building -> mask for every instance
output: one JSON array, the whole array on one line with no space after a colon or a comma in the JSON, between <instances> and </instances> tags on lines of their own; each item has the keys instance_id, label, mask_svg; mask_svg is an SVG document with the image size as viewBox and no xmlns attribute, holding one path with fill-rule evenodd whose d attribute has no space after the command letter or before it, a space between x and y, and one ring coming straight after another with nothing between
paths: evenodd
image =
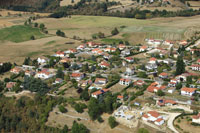
<instances>
[{"instance_id":1,"label":"building","mask_svg":"<svg viewBox=\"0 0 200 133\"><path fill-rule=\"evenodd\" d=\"M129 79L121 78L119 84L122 85L126 85L127 86L131 84L133 82Z\"/></svg>"},{"instance_id":2,"label":"building","mask_svg":"<svg viewBox=\"0 0 200 133\"><path fill-rule=\"evenodd\" d=\"M156 64L157 60L156 58L152 57L151 59L150 57L149 63L152 64Z\"/></svg>"},{"instance_id":3,"label":"building","mask_svg":"<svg viewBox=\"0 0 200 133\"><path fill-rule=\"evenodd\" d=\"M159 74L159 77L163 79L164 79L168 78L168 74L164 72L163 72Z\"/></svg>"},{"instance_id":4,"label":"building","mask_svg":"<svg viewBox=\"0 0 200 133\"><path fill-rule=\"evenodd\" d=\"M141 46L139 50L141 52L145 51L149 48L146 46Z\"/></svg>"},{"instance_id":5,"label":"building","mask_svg":"<svg viewBox=\"0 0 200 133\"><path fill-rule=\"evenodd\" d=\"M52 72L48 69L43 69L43 70L38 72L36 75L37 78L46 79L48 79L56 75L55 74L55 73Z\"/></svg>"},{"instance_id":6,"label":"building","mask_svg":"<svg viewBox=\"0 0 200 133\"><path fill-rule=\"evenodd\" d=\"M65 56L65 53L62 51L57 51L55 55L57 57L61 57L61 58Z\"/></svg>"},{"instance_id":7,"label":"building","mask_svg":"<svg viewBox=\"0 0 200 133\"><path fill-rule=\"evenodd\" d=\"M103 89L99 90L95 92L92 93L91 96L97 99L102 98L100 97L104 97L102 96L110 90L108 89Z\"/></svg>"},{"instance_id":8,"label":"building","mask_svg":"<svg viewBox=\"0 0 200 133\"><path fill-rule=\"evenodd\" d=\"M110 48L107 48L103 51L108 52L115 52L116 50L116 48L108 47Z\"/></svg>"},{"instance_id":9,"label":"building","mask_svg":"<svg viewBox=\"0 0 200 133\"><path fill-rule=\"evenodd\" d=\"M63 81L64 80L60 78L56 78L55 83L57 84L61 84Z\"/></svg>"},{"instance_id":10,"label":"building","mask_svg":"<svg viewBox=\"0 0 200 133\"><path fill-rule=\"evenodd\" d=\"M10 90L13 89L13 88L16 84L16 82L9 82L6 84L6 88Z\"/></svg>"},{"instance_id":11,"label":"building","mask_svg":"<svg viewBox=\"0 0 200 133\"><path fill-rule=\"evenodd\" d=\"M190 96L191 96L196 93L197 88L193 88L183 87L185 88L181 88L181 95Z\"/></svg>"},{"instance_id":12,"label":"building","mask_svg":"<svg viewBox=\"0 0 200 133\"><path fill-rule=\"evenodd\" d=\"M125 60L130 63L133 63L134 61L135 60L131 57L125 57Z\"/></svg>"},{"instance_id":13,"label":"building","mask_svg":"<svg viewBox=\"0 0 200 133\"><path fill-rule=\"evenodd\" d=\"M23 69L19 67L14 67L14 68L10 70L11 73L18 74L23 71Z\"/></svg>"},{"instance_id":14,"label":"building","mask_svg":"<svg viewBox=\"0 0 200 133\"><path fill-rule=\"evenodd\" d=\"M192 122L200 124L200 113L199 113L196 115L192 116Z\"/></svg>"},{"instance_id":15,"label":"building","mask_svg":"<svg viewBox=\"0 0 200 133\"><path fill-rule=\"evenodd\" d=\"M126 48L126 45L122 44L119 44L118 47L121 51L122 50Z\"/></svg>"},{"instance_id":16,"label":"building","mask_svg":"<svg viewBox=\"0 0 200 133\"><path fill-rule=\"evenodd\" d=\"M191 67L192 70L196 71L200 71L200 65L198 64L192 64Z\"/></svg>"},{"instance_id":17,"label":"building","mask_svg":"<svg viewBox=\"0 0 200 133\"><path fill-rule=\"evenodd\" d=\"M37 60L38 63L41 64L47 63L48 60L45 58L40 58L40 56Z\"/></svg>"},{"instance_id":18,"label":"building","mask_svg":"<svg viewBox=\"0 0 200 133\"><path fill-rule=\"evenodd\" d=\"M80 45L75 49L79 50L83 50L87 47L83 44L81 45Z\"/></svg>"},{"instance_id":19,"label":"building","mask_svg":"<svg viewBox=\"0 0 200 133\"><path fill-rule=\"evenodd\" d=\"M75 72L71 74L71 77L76 80L79 81L81 80L86 76L82 73L77 73Z\"/></svg>"},{"instance_id":20,"label":"building","mask_svg":"<svg viewBox=\"0 0 200 133\"><path fill-rule=\"evenodd\" d=\"M98 65L102 68L107 68L111 65L105 61L103 61Z\"/></svg>"},{"instance_id":21,"label":"building","mask_svg":"<svg viewBox=\"0 0 200 133\"><path fill-rule=\"evenodd\" d=\"M30 70L26 70L25 73L25 75L30 77L35 75L35 71Z\"/></svg>"},{"instance_id":22,"label":"building","mask_svg":"<svg viewBox=\"0 0 200 133\"><path fill-rule=\"evenodd\" d=\"M161 116L158 112L154 111L150 111L145 114L143 114L142 118L145 122L146 121L154 122L154 124L159 125L159 126L164 124L164 121L163 116Z\"/></svg>"},{"instance_id":23,"label":"building","mask_svg":"<svg viewBox=\"0 0 200 133\"><path fill-rule=\"evenodd\" d=\"M154 92L158 92L158 90L162 90L166 89L166 86L161 85L156 82L152 83L149 87L148 85L147 91L153 93Z\"/></svg>"},{"instance_id":24,"label":"building","mask_svg":"<svg viewBox=\"0 0 200 133\"><path fill-rule=\"evenodd\" d=\"M101 85L105 85L107 83L107 79L103 78L96 78L95 83L96 84Z\"/></svg>"},{"instance_id":25,"label":"building","mask_svg":"<svg viewBox=\"0 0 200 133\"><path fill-rule=\"evenodd\" d=\"M129 76L130 76L134 75L134 71L135 73L134 68L126 68L126 70L125 74Z\"/></svg>"},{"instance_id":26,"label":"building","mask_svg":"<svg viewBox=\"0 0 200 133\"><path fill-rule=\"evenodd\" d=\"M170 106L178 104L173 100L161 99L160 99L158 100L157 101L157 105L160 106Z\"/></svg>"}]
</instances>

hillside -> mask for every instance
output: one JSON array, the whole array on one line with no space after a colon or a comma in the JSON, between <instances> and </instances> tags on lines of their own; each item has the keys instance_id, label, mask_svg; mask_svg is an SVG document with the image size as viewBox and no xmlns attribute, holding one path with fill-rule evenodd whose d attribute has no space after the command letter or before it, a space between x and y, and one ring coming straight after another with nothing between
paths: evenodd
<instances>
[{"instance_id":1,"label":"hillside","mask_svg":"<svg viewBox=\"0 0 200 133\"><path fill-rule=\"evenodd\" d=\"M23 11L51 11L57 8L58 6L59 8L59 0L1 0L0 3L0 7L5 8L16 10Z\"/></svg>"}]
</instances>

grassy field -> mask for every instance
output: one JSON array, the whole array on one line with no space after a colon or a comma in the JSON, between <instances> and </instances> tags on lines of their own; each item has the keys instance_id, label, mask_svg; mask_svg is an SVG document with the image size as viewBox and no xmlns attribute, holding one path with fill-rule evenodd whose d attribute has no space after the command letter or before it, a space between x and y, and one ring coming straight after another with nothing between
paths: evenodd
<instances>
[{"instance_id":1,"label":"grassy field","mask_svg":"<svg viewBox=\"0 0 200 133\"><path fill-rule=\"evenodd\" d=\"M102 32L107 36L111 35L111 31L116 27L120 30L120 34L111 38L101 40L104 42L112 42L115 41L111 39L120 40L118 39L127 40L133 42L133 44L141 43L143 42L145 38L168 39L173 40L177 40L186 39L192 35L192 34L189 30L189 34L187 30L194 26L196 27L200 27L200 16L188 17L163 18L157 18L145 20L141 20L129 18L105 17L107 16L73 16L70 18L62 18L60 19L46 18L38 20L36 21L40 23L45 23L50 33L55 34L56 30L59 29L65 32L66 35L70 37L77 36L83 39L91 39L93 34L100 32Z\"/></svg>"},{"instance_id":2,"label":"grassy field","mask_svg":"<svg viewBox=\"0 0 200 133\"><path fill-rule=\"evenodd\" d=\"M0 40L3 40L1 41L5 40L9 41L16 42L16 43L26 41L31 39L29 38L33 35L34 35L36 39L45 37L45 35L40 32L39 29L30 27L28 26L20 25L18 26L14 26L2 29L0 29Z\"/></svg>"}]
</instances>

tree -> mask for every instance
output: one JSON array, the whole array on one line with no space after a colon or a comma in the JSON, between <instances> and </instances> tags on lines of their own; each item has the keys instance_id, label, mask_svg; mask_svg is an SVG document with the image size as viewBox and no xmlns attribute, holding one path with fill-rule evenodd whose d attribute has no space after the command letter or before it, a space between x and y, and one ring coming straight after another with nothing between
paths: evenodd
<instances>
[{"instance_id":1,"label":"tree","mask_svg":"<svg viewBox=\"0 0 200 133\"><path fill-rule=\"evenodd\" d=\"M57 30L56 35L58 36L65 37L65 33L60 30Z\"/></svg>"},{"instance_id":2,"label":"tree","mask_svg":"<svg viewBox=\"0 0 200 133\"><path fill-rule=\"evenodd\" d=\"M38 23L34 23L34 27L38 27Z\"/></svg>"},{"instance_id":3,"label":"tree","mask_svg":"<svg viewBox=\"0 0 200 133\"><path fill-rule=\"evenodd\" d=\"M60 67L57 71L56 76L56 78L59 78L64 79L64 74L61 68Z\"/></svg>"},{"instance_id":4,"label":"tree","mask_svg":"<svg viewBox=\"0 0 200 133\"><path fill-rule=\"evenodd\" d=\"M185 64L182 57L180 56L178 56L176 64L176 70L175 75L179 75L185 72Z\"/></svg>"},{"instance_id":5,"label":"tree","mask_svg":"<svg viewBox=\"0 0 200 133\"><path fill-rule=\"evenodd\" d=\"M35 36L33 34L30 38L31 40L35 40Z\"/></svg>"},{"instance_id":6,"label":"tree","mask_svg":"<svg viewBox=\"0 0 200 133\"><path fill-rule=\"evenodd\" d=\"M176 86L176 89L179 90L182 88L182 84L180 83L179 82Z\"/></svg>"},{"instance_id":7,"label":"tree","mask_svg":"<svg viewBox=\"0 0 200 133\"><path fill-rule=\"evenodd\" d=\"M58 107L60 112L65 113L67 112L67 110L64 106L60 105Z\"/></svg>"},{"instance_id":8,"label":"tree","mask_svg":"<svg viewBox=\"0 0 200 133\"><path fill-rule=\"evenodd\" d=\"M88 101L90 98L88 91L88 89L83 89L85 90L81 93L80 98L86 100L84 101Z\"/></svg>"},{"instance_id":9,"label":"tree","mask_svg":"<svg viewBox=\"0 0 200 133\"><path fill-rule=\"evenodd\" d=\"M73 133L89 133L89 131L85 125L81 124L79 124L75 121L74 120L73 125L71 131Z\"/></svg>"},{"instance_id":10,"label":"tree","mask_svg":"<svg viewBox=\"0 0 200 133\"><path fill-rule=\"evenodd\" d=\"M39 28L43 31L45 29L45 25L43 24L44 23L40 24Z\"/></svg>"},{"instance_id":11,"label":"tree","mask_svg":"<svg viewBox=\"0 0 200 133\"><path fill-rule=\"evenodd\" d=\"M148 130L144 128L140 128L138 131L138 133L149 133L149 131Z\"/></svg>"},{"instance_id":12,"label":"tree","mask_svg":"<svg viewBox=\"0 0 200 133\"><path fill-rule=\"evenodd\" d=\"M31 61L30 57L29 57L25 58L23 65L24 64L25 65L29 65Z\"/></svg>"},{"instance_id":13,"label":"tree","mask_svg":"<svg viewBox=\"0 0 200 133\"><path fill-rule=\"evenodd\" d=\"M68 129L69 130L67 125L64 125L63 129L62 129L61 133L68 133Z\"/></svg>"},{"instance_id":14,"label":"tree","mask_svg":"<svg viewBox=\"0 0 200 133\"><path fill-rule=\"evenodd\" d=\"M84 111L82 107L81 108L80 104L75 104L74 109L79 113L83 113Z\"/></svg>"},{"instance_id":15,"label":"tree","mask_svg":"<svg viewBox=\"0 0 200 133\"><path fill-rule=\"evenodd\" d=\"M69 58L76 58L76 56L72 53L70 53L69 56Z\"/></svg>"},{"instance_id":16,"label":"tree","mask_svg":"<svg viewBox=\"0 0 200 133\"><path fill-rule=\"evenodd\" d=\"M89 68L88 63L87 63L82 66L82 71L85 72L89 71Z\"/></svg>"},{"instance_id":17,"label":"tree","mask_svg":"<svg viewBox=\"0 0 200 133\"><path fill-rule=\"evenodd\" d=\"M90 98L88 105L88 113L91 119L93 120L97 119L102 112L99 105L98 104L98 100L95 98Z\"/></svg>"},{"instance_id":18,"label":"tree","mask_svg":"<svg viewBox=\"0 0 200 133\"><path fill-rule=\"evenodd\" d=\"M111 32L112 35L116 35L120 33L119 32L117 28L114 28Z\"/></svg>"},{"instance_id":19,"label":"tree","mask_svg":"<svg viewBox=\"0 0 200 133\"><path fill-rule=\"evenodd\" d=\"M116 121L115 117L111 116L110 116L108 120L108 123L112 129L113 128L116 127L118 124Z\"/></svg>"},{"instance_id":20,"label":"tree","mask_svg":"<svg viewBox=\"0 0 200 133\"><path fill-rule=\"evenodd\" d=\"M164 96L165 94L162 90L158 90L156 94L159 96Z\"/></svg>"}]
</instances>

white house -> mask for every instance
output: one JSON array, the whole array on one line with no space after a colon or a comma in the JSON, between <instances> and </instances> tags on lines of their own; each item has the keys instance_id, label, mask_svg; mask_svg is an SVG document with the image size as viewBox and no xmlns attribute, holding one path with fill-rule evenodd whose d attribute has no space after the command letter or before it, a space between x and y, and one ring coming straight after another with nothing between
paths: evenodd
<instances>
[{"instance_id":1,"label":"white house","mask_svg":"<svg viewBox=\"0 0 200 133\"><path fill-rule=\"evenodd\" d=\"M9 71L12 73L17 74L18 74L24 70L20 67L15 67Z\"/></svg>"},{"instance_id":2,"label":"white house","mask_svg":"<svg viewBox=\"0 0 200 133\"><path fill-rule=\"evenodd\" d=\"M193 64L192 66L191 64L191 69L195 71L200 71L200 65L198 64Z\"/></svg>"},{"instance_id":3,"label":"white house","mask_svg":"<svg viewBox=\"0 0 200 133\"><path fill-rule=\"evenodd\" d=\"M133 82L129 79L121 78L119 84L122 85L127 85L127 86L131 84Z\"/></svg>"},{"instance_id":4,"label":"white house","mask_svg":"<svg viewBox=\"0 0 200 133\"><path fill-rule=\"evenodd\" d=\"M127 74L129 76L133 75L135 71L134 72L134 68L126 68L126 70L125 74Z\"/></svg>"},{"instance_id":5,"label":"white house","mask_svg":"<svg viewBox=\"0 0 200 133\"><path fill-rule=\"evenodd\" d=\"M65 55L65 53L61 51L57 51L55 55L57 57L64 57Z\"/></svg>"},{"instance_id":6,"label":"white house","mask_svg":"<svg viewBox=\"0 0 200 133\"><path fill-rule=\"evenodd\" d=\"M87 47L83 44L81 46L80 44L77 48L77 50L83 50Z\"/></svg>"},{"instance_id":7,"label":"white house","mask_svg":"<svg viewBox=\"0 0 200 133\"><path fill-rule=\"evenodd\" d=\"M126 48L126 45L122 44L119 44L118 47L121 51L122 50Z\"/></svg>"},{"instance_id":8,"label":"white house","mask_svg":"<svg viewBox=\"0 0 200 133\"><path fill-rule=\"evenodd\" d=\"M45 58L40 58L40 56L37 60L37 61L39 64L43 64L47 62L48 60Z\"/></svg>"},{"instance_id":9,"label":"white house","mask_svg":"<svg viewBox=\"0 0 200 133\"><path fill-rule=\"evenodd\" d=\"M139 50L141 52L145 51L149 48L146 46L141 46Z\"/></svg>"},{"instance_id":10,"label":"white house","mask_svg":"<svg viewBox=\"0 0 200 133\"><path fill-rule=\"evenodd\" d=\"M104 85L107 83L107 79L103 78L97 78L96 77L95 84L99 84Z\"/></svg>"},{"instance_id":11,"label":"white house","mask_svg":"<svg viewBox=\"0 0 200 133\"><path fill-rule=\"evenodd\" d=\"M164 72L163 72L159 74L159 77L163 79L164 79L168 78L168 74Z\"/></svg>"},{"instance_id":12,"label":"white house","mask_svg":"<svg viewBox=\"0 0 200 133\"><path fill-rule=\"evenodd\" d=\"M157 60L156 58L152 57L151 59L150 57L149 63L152 64L156 64Z\"/></svg>"},{"instance_id":13,"label":"white house","mask_svg":"<svg viewBox=\"0 0 200 133\"><path fill-rule=\"evenodd\" d=\"M72 78L78 81L79 81L84 78L84 74L82 73L72 73L71 76Z\"/></svg>"},{"instance_id":14,"label":"white house","mask_svg":"<svg viewBox=\"0 0 200 133\"><path fill-rule=\"evenodd\" d=\"M43 69L42 71L38 72L35 76L38 78L44 79L48 79L54 76L55 74L51 72L47 69Z\"/></svg>"},{"instance_id":15,"label":"white house","mask_svg":"<svg viewBox=\"0 0 200 133\"><path fill-rule=\"evenodd\" d=\"M181 88L181 95L191 96L196 93L197 88L193 88L183 87L185 88Z\"/></svg>"},{"instance_id":16,"label":"white house","mask_svg":"<svg viewBox=\"0 0 200 133\"><path fill-rule=\"evenodd\" d=\"M200 124L200 113L192 117L192 122Z\"/></svg>"},{"instance_id":17,"label":"white house","mask_svg":"<svg viewBox=\"0 0 200 133\"><path fill-rule=\"evenodd\" d=\"M125 60L130 63L133 63L134 61L135 60L131 57L125 57Z\"/></svg>"},{"instance_id":18,"label":"white house","mask_svg":"<svg viewBox=\"0 0 200 133\"><path fill-rule=\"evenodd\" d=\"M102 68L107 68L111 65L105 61L103 61L98 65Z\"/></svg>"},{"instance_id":19,"label":"white house","mask_svg":"<svg viewBox=\"0 0 200 133\"><path fill-rule=\"evenodd\" d=\"M159 126L163 125L164 123L164 119L160 118L158 119L154 122L154 123Z\"/></svg>"},{"instance_id":20,"label":"white house","mask_svg":"<svg viewBox=\"0 0 200 133\"><path fill-rule=\"evenodd\" d=\"M99 90L91 94L91 96L97 99L101 97L110 90L108 89L102 89L100 90Z\"/></svg>"}]
</instances>

